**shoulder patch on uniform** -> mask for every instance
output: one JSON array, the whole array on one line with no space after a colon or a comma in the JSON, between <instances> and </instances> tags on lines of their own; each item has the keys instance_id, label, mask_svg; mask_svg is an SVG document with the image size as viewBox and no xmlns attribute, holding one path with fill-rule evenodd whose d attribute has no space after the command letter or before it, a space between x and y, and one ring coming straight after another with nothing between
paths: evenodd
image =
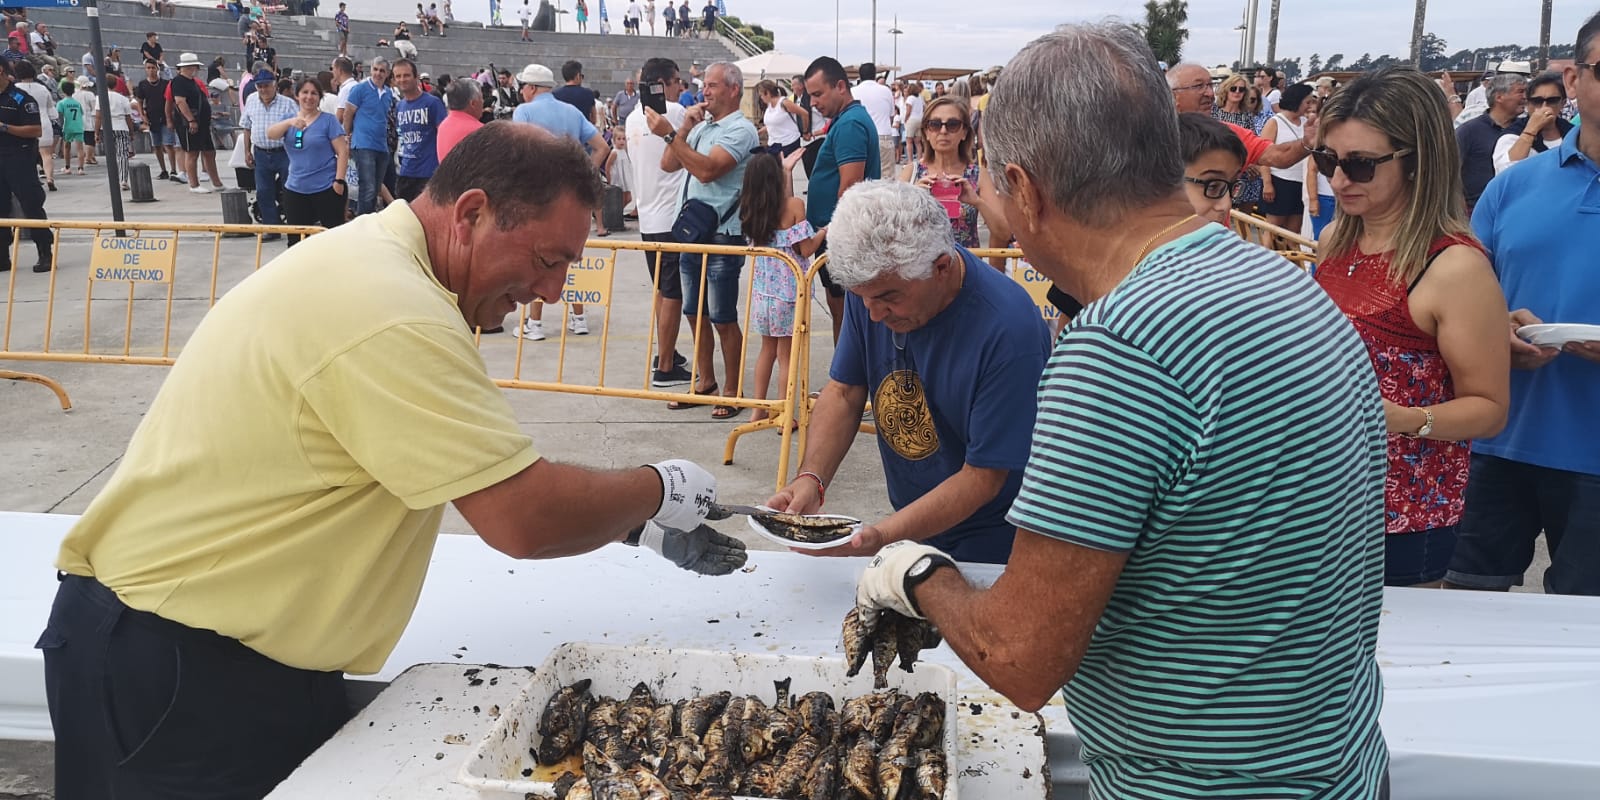
<instances>
[{"instance_id":1,"label":"shoulder patch on uniform","mask_svg":"<svg viewBox=\"0 0 1600 800\"><path fill-rule=\"evenodd\" d=\"M27 113L37 114L39 110L37 102L29 100L31 101L24 103L23 110Z\"/></svg>"}]
</instances>

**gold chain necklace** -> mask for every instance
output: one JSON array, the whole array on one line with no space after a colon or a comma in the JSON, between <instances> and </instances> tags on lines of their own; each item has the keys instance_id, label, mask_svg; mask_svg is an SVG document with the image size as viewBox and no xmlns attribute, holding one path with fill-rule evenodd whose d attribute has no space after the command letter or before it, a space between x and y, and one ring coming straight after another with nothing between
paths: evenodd
<instances>
[{"instance_id":1,"label":"gold chain necklace","mask_svg":"<svg viewBox=\"0 0 1600 800\"><path fill-rule=\"evenodd\" d=\"M1192 214L1165 228L1154 235L1147 241L1137 257L1133 266L1135 268L1148 256L1155 245L1157 240L1190 221L1197 218L1199 214Z\"/></svg>"}]
</instances>

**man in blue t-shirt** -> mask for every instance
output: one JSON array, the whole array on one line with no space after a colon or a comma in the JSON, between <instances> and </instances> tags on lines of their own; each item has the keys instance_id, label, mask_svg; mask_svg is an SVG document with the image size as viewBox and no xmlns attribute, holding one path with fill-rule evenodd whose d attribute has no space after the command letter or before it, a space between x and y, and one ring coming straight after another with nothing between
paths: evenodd
<instances>
[{"instance_id":1,"label":"man in blue t-shirt","mask_svg":"<svg viewBox=\"0 0 1600 800\"><path fill-rule=\"evenodd\" d=\"M443 102L435 95L422 91L417 75L416 65L408 59L400 59L393 66L393 80L400 96L396 113L398 137L398 176L396 196L409 202L419 196L438 165L437 146L437 134L439 126L448 112Z\"/></svg>"},{"instance_id":2,"label":"man in blue t-shirt","mask_svg":"<svg viewBox=\"0 0 1600 800\"><path fill-rule=\"evenodd\" d=\"M1580 107L1580 122L1559 145L1498 175L1480 196L1472 220L1474 231L1488 250L1510 309L1512 365L1510 410L1504 430L1496 436L1473 442L1464 513L1446 581L1453 588L1503 590L1522 583L1541 530L1546 537L1551 563L1542 580L1546 593L1600 595L1600 430L1594 416L1600 405L1600 337L1581 331L1532 344L1517 335L1516 328L1540 323L1600 326L1600 269L1596 269L1595 245L1600 239L1600 77L1592 66L1568 66L1563 77ZM1579 28L1576 60L1586 65L1600 63L1600 13Z\"/></svg>"},{"instance_id":3,"label":"man in blue t-shirt","mask_svg":"<svg viewBox=\"0 0 1600 800\"><path fill-rule=\"evenodd\" d=\"M861 183L843 197L828 233L837 281L849 289L843 328L830 369L830 380L817 399L799 476L768 502L771 507L812 514L821 509L824 492L853 441L868 399L873 405L886 486L895 513L863 527L848 544L817 555L869 556L887 543L902 540L925 541L963 562L1006 563L1016 529L1004 518L1019 490L1034 428L1038 382L1049 352L1049 333L1025 289L954 243L948 215L926 190L894 181ZM887 254L916 253L902 264Z\"/></svg>"},{"instance_id":4,"label":"man in blue t-shirt","mask_svg":"<svg viewBox=\"0 0 1600 800\"><path fill-rule=\"evenodd\" d=\"M396 102L393 93L382 84L390 72L390 62L380 55L369 62L369 77L352 88L346 101L347 111L344 117L344 126L350 138L351 160L355 165L358 178L356 215L375 211L378 195L393 161L388 142L389 121Z\"/></svg>"},{"instance_id":5,"label":"man in blue t-shirt","mask_svg":"<svg viewBox=\"0 0 1600 800\"><path fill-rule=\"evenodd\" d=\"M810 64L804 74L805 91L810 95L812 108L830 119L826 135L810 175L807 197L807 219L816 230L830 224L839 198L857 182L881 178L877 126L860 102L854 99L844 67L832 57L819 57ZM834 281L829 267L825 266L819 271L833 323L834 340L837 344L844 313L844 289Z\"/></svg>"}]
</instances>

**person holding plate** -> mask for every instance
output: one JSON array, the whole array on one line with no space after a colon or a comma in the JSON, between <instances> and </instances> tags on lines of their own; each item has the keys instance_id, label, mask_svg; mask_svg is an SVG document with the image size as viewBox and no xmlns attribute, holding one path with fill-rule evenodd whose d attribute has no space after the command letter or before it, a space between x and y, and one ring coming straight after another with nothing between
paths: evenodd
<instances>
[{"instance_id":1,"label":"person holding plate","mask_svg":"<svg viewBox=\"0 0 1600 800\"><path fill-rule=\"evenodd\" d=\"M1483 192L1471 221L1493 261L1510 312L1510 415L1502 433L1474 441L1458 545L1445 579L1451 588L1502 590L1521 584L1540 531L1546 536L1551 563L1542 580L1547 593L1600 595L1600 430L1594 422L1600 399L1600 274L1595 267L1595 244L1600 237L1600 71L1600 14L1593 15L1578 29L1575 64L1562 70L1568 96L1576 98L1582 121L1557 146L1496 177ZM1518 334L1518 329L1542 323L1566 323L1532 344Z\"/></svg>"},{"instance_id":2,"label":"person holding plate","mask_svg":"<svg viewBox=\"0 0 1600 800\"><path fill-rule=\"evenodd\" d=\"M828 230L833 275L848 292L840 336L826 384L816 401L799 475L765 504L777 510L810 515L822 509L827 487L856 436L866 402L872 401L887 491L895 513L860 528L845 545L811 555L868 556L892 541L928 541L960 561L1006 563L1016 530L1004 518L1020 487L1035 418L1037 386L1049 348L1049 333L1025 289L954 242L949 214L929 192L899 181L877 180L855 184L841 197Z\"/></svg>"}]
</instances>

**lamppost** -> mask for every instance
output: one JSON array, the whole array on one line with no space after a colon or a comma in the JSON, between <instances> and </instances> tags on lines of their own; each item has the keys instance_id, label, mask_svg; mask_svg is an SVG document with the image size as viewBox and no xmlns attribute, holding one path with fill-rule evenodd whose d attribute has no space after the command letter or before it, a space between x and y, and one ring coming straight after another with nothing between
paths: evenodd
<instances>
[{"instance_id":1,"label":"lamppost","mask_svg":"<svg viewBox=\"0 0 1600 800\"><path fill-rule=\"evenodd\" d=\"M892 26L888 32L892 37L893 44L892 57L892 65L894 69L897 80L899 76L898 53L898 37L905 32L898 28L897 19L897 15L894 15Z\"/></svg>"},{"instance_id":2,"label":"lamppost","mask_svg":"<svg viewBox=\"0 0 1600 800\"><path fill-rule=\"evenodd\" d=\"M877 64L876 47L877 43L876 32L876 25L877 19L876 15L877 9L877 0L873 0L872 5L871 44L871 59L875 66Z\"/></svg>"}]
</instances>

